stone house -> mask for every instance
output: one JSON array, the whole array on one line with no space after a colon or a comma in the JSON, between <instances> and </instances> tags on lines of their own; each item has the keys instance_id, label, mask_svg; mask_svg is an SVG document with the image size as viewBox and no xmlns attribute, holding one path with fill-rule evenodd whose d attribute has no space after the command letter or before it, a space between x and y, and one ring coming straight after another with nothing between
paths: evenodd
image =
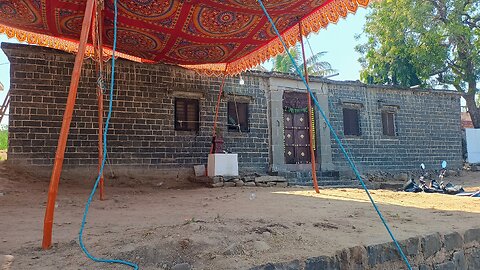
<instances>
[{"instance_id":1,"label":"stone house","mask_svg":"<svg viewBox=\"0 0 480 270\"><path fill-rule=\"evenodd\" d=\"M364 85L358 82L339 82L311 77L311 87L329 119L362 173L381 171L397 172L415 170L421 162L432 168L437 167L441 160L447 160L453 169L462 166L462 151L460 125L460 97L456 92L415 89L398 89L389 87ZM108 162L114 167L137 167L168 170L191 169L193 165L205 164L210 147L215 108L222 78L205 76L173 65L151 65L119 60L116 67L116 86L111 123L108 138ZM241 85L238 77L227 78L221 103L218 124L224 137L226 150L238 154L240 172L275 173L289 177L290 181L300 183L310 178L308 123L312 119L306 111L306 91L301 81L294 76L274 73L247 72L242 75L245 83ZM8 160L12 163L49 168L53 163L74 60L74 55L51 49L25 45L2 43L2 48L11 62L11 94ZM66 167L90 167L97 165L97 98L96 93L97 77L93 61L87 60L84 64L64 162ZM314 117L316 156L321 184L330 184L349 169L319 112Z\"/></svg>"}]
</instances>

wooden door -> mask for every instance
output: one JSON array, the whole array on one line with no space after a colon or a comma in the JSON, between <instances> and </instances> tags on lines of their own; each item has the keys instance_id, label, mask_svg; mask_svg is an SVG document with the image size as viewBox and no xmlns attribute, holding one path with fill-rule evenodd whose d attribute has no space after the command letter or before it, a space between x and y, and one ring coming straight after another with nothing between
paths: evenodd
<instances>
[{"instance_id":1,"label":"wooden door","mask_svg":"<svg viewBox=\"0 0 480 270\"><path fill-rule=\"evenodd\" d=\"M285 92L283 98L284 120L285 161L286 164L306 164L311 162L309 132L310 134L309 123L312 119L308 115L308 101L306 93L292 92Z\"/></svg>"}]
</instances>

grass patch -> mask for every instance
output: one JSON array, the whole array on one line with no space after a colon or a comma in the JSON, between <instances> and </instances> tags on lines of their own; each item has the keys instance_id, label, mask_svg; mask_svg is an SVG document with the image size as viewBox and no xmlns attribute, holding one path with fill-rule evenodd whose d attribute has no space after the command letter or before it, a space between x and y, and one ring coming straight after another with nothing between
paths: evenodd
<instances>
[{"instance_id":1,"label":"grass patch","mask_svg":"<svg viewBox=\"0 0 480 270\"><path fill-rule=\"evenodd\" d=\"M0 150L7 150L8 146L8 130L4 129L1 129L0 132Z\"/></svg>"}]
</instances>

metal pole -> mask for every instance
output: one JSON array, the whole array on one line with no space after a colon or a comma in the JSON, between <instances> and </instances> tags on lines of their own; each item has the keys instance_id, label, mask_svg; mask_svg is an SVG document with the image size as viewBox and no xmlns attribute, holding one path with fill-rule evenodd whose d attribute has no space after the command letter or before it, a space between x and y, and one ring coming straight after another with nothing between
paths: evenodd
<instances>
[{"instance_id":1,"label":"metal pole","mask_svg":"<svg viewBox=\"0 0 480 270\"><path fill-rule=\"evenodd\" d=\"M313 123L314 119L314 113L313 111L310 93L309 94L307 90L308 103L308 107L309 131L311 161L312 173L312 177L315 191L319 194L319 190L316 172L316 163L314 143L314 127ZM303 40L303 29L300 21L298 25L299 27L300 42L301 44L302 52L304 67L304 77L308 85L309 81L308 72L305 52Z\"/></svg>"},{"instance_id":2,"label":"metal pole","mask_svg":"<svg viewBox=\"0 0 480 270\"><path fill-rule=\"evenodd\" d=\"M47 203L44 221L43 239L42 246L43 249L47 249L51 247L52 235L52 230L54 213L56 197L58 192L58 188L60 176L62 169L66 144L75 103L81 70L84 58L85 50L92 19L94 0L88 0L86 6L78 49L75 60L70 87L65 110L60 134L58 142L54 165L52 172L50 183Z\"/></svg>"}]
</instances>

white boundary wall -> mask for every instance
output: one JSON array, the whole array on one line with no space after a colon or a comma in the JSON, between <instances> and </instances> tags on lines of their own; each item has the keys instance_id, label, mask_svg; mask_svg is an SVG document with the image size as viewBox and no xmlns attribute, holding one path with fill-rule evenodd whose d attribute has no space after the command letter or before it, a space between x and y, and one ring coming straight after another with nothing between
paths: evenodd
<instances>
[{"instance_id":1,"label":"white boundary wall","mask_svg":"<svg viewBox=\"0 0 480 270\"><path fill-rule=\"evenodd\" d=\"M470 163L480 163L480 129L465 129L466 131L467 156L467 161Z\"/></svg>"}]
</instances>

